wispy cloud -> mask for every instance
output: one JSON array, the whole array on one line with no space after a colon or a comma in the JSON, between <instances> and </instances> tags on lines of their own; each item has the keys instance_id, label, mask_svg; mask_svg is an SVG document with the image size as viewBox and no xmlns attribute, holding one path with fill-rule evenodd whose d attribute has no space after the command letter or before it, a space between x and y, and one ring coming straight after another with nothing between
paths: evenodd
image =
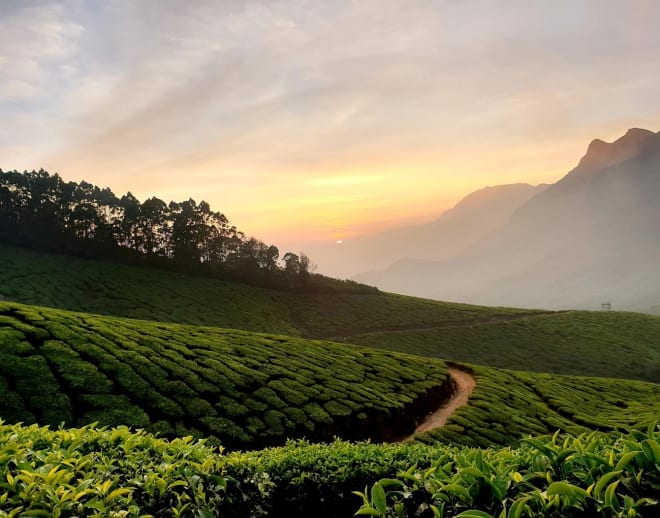
<instances>
[{"instance_id":1,"label":"wispy cloud","mask_svg":"<svg viewBox=\"0 0 660 518\"><path fill-rule=\"evenodd\" d=\"M303 0L252 1L114 0L100 4L74 0L31 2L5 0L0 19L0 145L1 167L46 167L61 174L143 194L205 197L239 224L248 221L252 232L271 232L272 227L298 226L300 217L273 200L288 197L290 206L307 206L305 200L315 199L322 209L305 219L317 229L334 208L347 221L365 218L364 206L389 218L388 206L408 215L419 212L419 205L489 183L556 178L571 166L590 137L613 137L630 126L660 126L660 75L660 36L655 25L660 16L660 4L653 1L616 2L436 1L372 0L327 2ZM342 201L348 187L361 190L361 200Z\"/></svg>"}]
</instances>

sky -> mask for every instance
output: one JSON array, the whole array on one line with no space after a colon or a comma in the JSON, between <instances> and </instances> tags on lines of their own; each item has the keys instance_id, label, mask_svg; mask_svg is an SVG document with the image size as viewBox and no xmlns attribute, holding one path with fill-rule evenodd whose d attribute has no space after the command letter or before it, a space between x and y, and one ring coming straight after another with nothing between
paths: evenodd
<instances>
[{"instance_id":1,"label":"sky","mask_svg":"<svg viewBox=\"0 0 660 518\"><path fill-rule=\"evenodd\" d=\"M526 0L182 1L172 0L60 1L0 0L0 166L3 170L44 168L69 180L86 180L121 194L130 191L141 199L155 195L167 200L204 199L249 234L289 249L301 249L306 242L348 240L383 229L435 218L466 194L489 184L554 182L575 166L592 139L614 140L632 126L660 130L660 1L558 0L547 2Z\"/></svg>"}]
</instances>

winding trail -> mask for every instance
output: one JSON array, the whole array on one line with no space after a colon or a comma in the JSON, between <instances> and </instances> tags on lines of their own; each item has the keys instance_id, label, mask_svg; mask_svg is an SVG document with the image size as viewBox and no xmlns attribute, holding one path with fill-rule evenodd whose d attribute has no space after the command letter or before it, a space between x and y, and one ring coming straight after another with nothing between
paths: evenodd
<instances>
[{"instance_id":1,"label":"winding trail","mask_svg":"<svg viewBox=\"0 0 660 518\"><path fill-rule=\"evenodd\" d=\"M450 399L432 413L416 428L414 433L402 441L411 440L416 434L429 431L444 426L448 418L460 407L467 404L469 397L476 385L476 380L471 374L464 370L454 367L448 367L449 374L455 384L456 388Z\"/></svg>"}]
</instances>

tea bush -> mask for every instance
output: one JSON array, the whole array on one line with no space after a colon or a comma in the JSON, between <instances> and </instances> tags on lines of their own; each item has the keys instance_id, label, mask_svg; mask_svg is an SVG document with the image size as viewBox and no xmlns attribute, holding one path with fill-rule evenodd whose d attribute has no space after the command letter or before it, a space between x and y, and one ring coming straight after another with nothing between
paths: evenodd
<instances>
[{"instance_id":1,"label":"tea bush","mask_svg":"<svg viewBox=\"0 0 660 518\"><path fill-rule=\"evenodd\" d=\"M591 432L575 436L567 434L526 438L513 448L484 449L412 443L389 445L335 441L329 444L314 444L304 441L289 442L285 447L227 454L205 442L186 437L169 441L123 427L112 429L92 427L51 430L44 427L0 424L0 516L100 516L132 518L165 517L295 517L337 518L364 515L387 517L439 516L487 517L552 516L657 516L660 509L660 432L655 425L619 433Z\"/></svg>"},{"instance_id":2,"label":"tea bush","mask_svg":"<svg viewBox=\"0 0 660 518\"><path fill-rule=\"evenodd\" d=\"M413 465L393 478L382 479L357 494L364 500L356 515L397 518L419 516L439 517L448 516L479 518L517 518L523 516L563 517L580 516L622 517L657 516L660 512L660 435L657 425L651 424L646 432L634 430L627 435L590 432L577 436L555 435L527 439L514 449L493 450L447 449L427 468Z\"/></svg>"},{"instance_id":3,"label":"tea bush","mask_svg":"<svg viewBox=\"0 0 660 518\"><path fill-rule=\"evenodd\" d=\"M305 437L316 440L331 440L335 434L355 440L410 433L418 422L449 393L445 363L353 346L311 341L300 338L105 317L0 302L0 416L6 421L77 426L97 421L103 425L126 425L164 433L213 437L229 449L269 446L284 443L288 438ZM285 368L288 363L299 368Z\"/></svg>"},{"instance_id":4,"label":"tea bush","mask_svg":"<svg viewBox=\"0 0 660 518\"><path fill-rule=\"evenodd\" d=\"M417 436L418 441L433 443L438 441L463 445L487 447L494 445L516 444L522 436L529 434L547 434L559 429L576 433L592 430L612 431L625 429L640 421L650 421L660 416L660 384L631 380L555 375L493 369L488 367L472 366L477 385L472 393L468 405L460 407L450 418L445 427Z\"/></svg>"}]
</instances>

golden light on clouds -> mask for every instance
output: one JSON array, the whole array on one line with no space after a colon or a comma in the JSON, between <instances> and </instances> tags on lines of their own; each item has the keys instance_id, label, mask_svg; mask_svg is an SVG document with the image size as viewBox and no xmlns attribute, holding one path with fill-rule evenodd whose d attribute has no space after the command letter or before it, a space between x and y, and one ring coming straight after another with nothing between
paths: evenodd
<instances>
[{"instance_id":1,"label":"golden light on clouds","mask_svg":"<svg viewBox=\"0 0 660 518\"><path fill-rule=\"evenodd\" d=\"M355 174L332 176L324 176L317 178L313 178L307 181L308 185L312 187L330 187L334 188L353 187L364 187L375 184L383 184L392 179L386 175L376 173L372 174L357 174Z\"/></svg>"},{"instance_id":2,"label":"golden light on clouds","mask_svg":"<svg viewBox=\"0 0 660 518\"><path fill-rule=\"evenodd\" d=\"M592 138L612 139L631 127L660 128L660 35L660 3L641 0L623 3L598 1L477 3L392 0L385 9L379 0L323 2L169 2L116 0L102 8L74 0L22 2L9 0L0 19L0 97L0 167L21 169L45 168L72 180L85 179L121 194L130 191L142 199L154 195L166 199L204 198L244 231L273 242L344 241L376 230L435 218L469 192L487 185L520 182L553 182L574 166Z\"/></svg>"}]
</instances>

